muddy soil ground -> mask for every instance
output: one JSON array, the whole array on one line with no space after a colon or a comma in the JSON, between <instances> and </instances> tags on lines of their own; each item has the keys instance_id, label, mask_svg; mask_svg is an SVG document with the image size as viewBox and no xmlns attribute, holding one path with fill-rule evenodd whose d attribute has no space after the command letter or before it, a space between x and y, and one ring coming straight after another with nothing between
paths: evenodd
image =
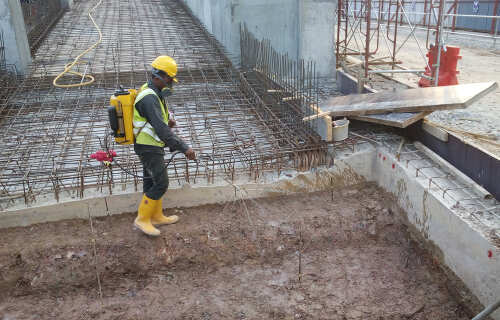
<instances>
[{"instance_id":1,"label":"muddy soil ground","mask_svg":"<svg viewBox=\"0 0 500 320\"><path fill-rule=\"evenodd\" d=\"M0 237L0 319L297 319L469 319L469 309L455 298L455 289L433 259L414 242L399 217L401 213L390 196L371 183L343 190L242 201L183 209L177 212L181 219L177 225L161 227L162 237L150 238L132 229L133 213L92 219L92 229L88 220L72 220L1 230Z\"/></svg>"}]
</instances>

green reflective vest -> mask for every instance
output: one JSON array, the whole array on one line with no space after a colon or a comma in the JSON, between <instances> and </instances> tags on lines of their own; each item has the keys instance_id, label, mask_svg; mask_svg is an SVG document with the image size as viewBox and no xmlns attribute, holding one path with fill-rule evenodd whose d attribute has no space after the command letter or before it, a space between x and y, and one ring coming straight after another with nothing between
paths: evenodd
<instances>
[{"instance_id":1,"label":"green reflective vest","mask_svg":"<svg viewBox=\"0 0 500 320\"><path fill-rule=\"evenodd\" d=\"M137 96L134 103L133 129L136 143L139 144L156 146L163 147L166 145L159 137L150 123L148 123L146 118L140 115L136 108L136 104L146 96L152 94L156 96L160 104L163 118L164 122L168 125L169 116L168 107L164 105L164 104L160 98L153 89L149 88L147 83L141 87Z\"/></svg>"}]
</instances>

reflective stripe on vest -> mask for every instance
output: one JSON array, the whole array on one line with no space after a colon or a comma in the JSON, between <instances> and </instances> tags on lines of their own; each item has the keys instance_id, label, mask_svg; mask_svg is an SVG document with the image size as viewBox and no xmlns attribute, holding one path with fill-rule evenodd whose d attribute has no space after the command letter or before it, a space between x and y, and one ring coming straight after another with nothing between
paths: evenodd
<instances>
[{"instance_id":1,"label":"reflective stripe on vest","mask_svg":"<svg viewBox=\"0 0 500 320\"><path fill-rule=\"evenodd\" d=\"M165 146L164 142L161 140L150 123L148 123L146 118L140 115L136 108L136 104L146 96L152 94L153 94L157 97L160 104L163 118L163 120L168 126L168 110L155 92L155 91L148 87L145 83L141 88L135 100L134 105L133 129L136 143L141 144L163 147Z\"/></svg>"}]
</instances>

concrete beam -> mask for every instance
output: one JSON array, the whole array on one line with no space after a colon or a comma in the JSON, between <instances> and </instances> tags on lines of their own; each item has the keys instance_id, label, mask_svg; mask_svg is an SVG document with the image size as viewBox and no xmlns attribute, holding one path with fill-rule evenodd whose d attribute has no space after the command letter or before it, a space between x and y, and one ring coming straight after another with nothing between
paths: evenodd
<instances>
[{"instance_id":1,"label":"concrete beam","mask_svg":"<svg viewBox=\"0 0 500 320\"><path fill-rule=\"evenodd\" d=\"M423 122L422 123L422 129L439 140L443 142L448 142L448 132L429 123Z\"/></svg>"},{"instance_id":2,"label":"concrete beam","mask_svg":"<svg viewBox=\"0 0 500 320\"><path fill-rule=\"evenodd\" d=\"M28 71L28 67L32 60L30 48L28 41L23 14L19 0L0 0L0 28L3 33L5 52L6 64L13 65L15 66L18 73L25 75Z\"/></svg>"}]
</instances>

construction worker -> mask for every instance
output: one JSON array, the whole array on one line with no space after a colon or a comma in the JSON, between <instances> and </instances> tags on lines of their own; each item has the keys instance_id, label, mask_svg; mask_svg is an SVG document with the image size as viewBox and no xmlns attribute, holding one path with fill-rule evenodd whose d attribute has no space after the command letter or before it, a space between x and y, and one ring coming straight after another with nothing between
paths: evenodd
<instances>
[{"instance_id":1,"label":"construction worker","mask_svg":"<svg viewBox=\"0 0 500 320\"><path fill-rule=\"evenodd\" d=\"M172 224L178 221L178 216L165 216L163 213L162 198L168 187L168 178L164 158L164 147L168 146L171 152L180 151L190 160L195 160L196 156L194 151L170 130L177 124L170 116L165 98L172 93L173 84L177 82L177 65L174 59L168 56L159 56L152 63L152 78L140 88L134 104L134 112L133 121L135 140L134 150L139 157L143 166L143 190L144 194L138 209L138 215L133 224L145 233L152 236L157 236L161 233L154 225Z\"/></svg>"}]
</instances>

